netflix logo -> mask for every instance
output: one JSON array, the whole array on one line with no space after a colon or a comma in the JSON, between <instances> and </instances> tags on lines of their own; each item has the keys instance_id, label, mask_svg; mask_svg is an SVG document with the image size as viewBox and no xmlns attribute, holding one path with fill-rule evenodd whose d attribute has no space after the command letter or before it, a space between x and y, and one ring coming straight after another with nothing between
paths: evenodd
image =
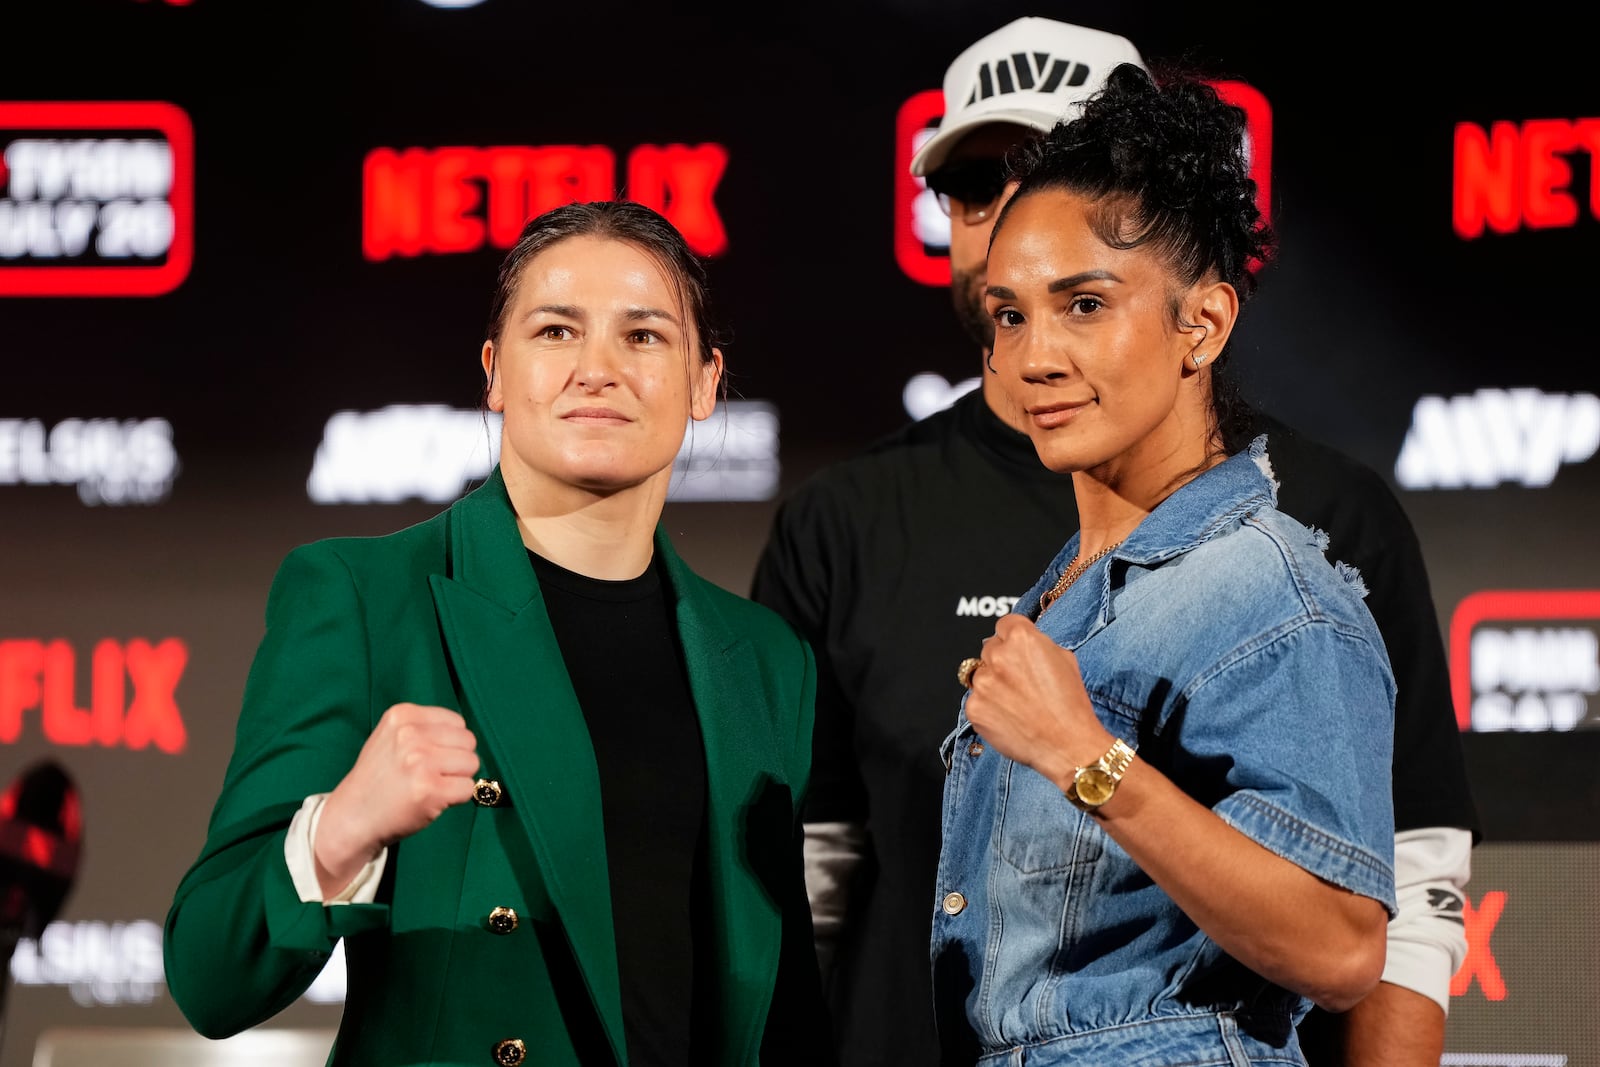
<instances>
[{"instance_id":1,"label":"netflix logo","mask_svg":"<svg viewBox=\"0 0 1600 1067\"><path fill-rule=\"evenodd\" d=\"M1501 235L1528 229L1572 228L1584 213L1600 221L1600 176L1594 164L1600 157L1600 117L1575 120L1553 119L1495 122L1486 127L1464 121L1455 127L1453 173L1453 226L1459 237L1469 240L1480 238L1488 230ZM1579 153L1588 156L1589 189L1574 189L1574 160Z\"/></svg>"},{"instance_id":2,"label":"netflix logo","mask_svg":"<svg viewBox=\"0 0 1600 1067\"><path fill-rule=\"evenodd\" d=\"M1449 1020L1443 1064L1463 1067L1589 1067L1600 1063L1600 1038L1591 1004L1595 961L1600 950L1600 924L1595 924L1592 905L1593 876L1600 858L1600 841L1493 841L1478 844L1472 857L1472 875L1461 912L1467 948L1449 984Z\"/></svg>"},{"instance_id":3,"label":"netflix logo","mask_svg":"<svg viewBox=\"0 0 1600 1067\"><path fill-rule=\"evenodd\" d=\"M374 148L365 158L363 178L363 253L368 260L465 253L488 247L511 248L528 218L569 202L611 198L619 188L615 156L607 146ZM713 197L728 163L728 151L719 144L640 146L628 153L624 186L630 199L659 211L676 226L696 253L712 258L727 251L728 237Z\"/></svg>"},{"instance_id":4,"label":"netflix logo","mask_svg":"<svg viewBox=\"0 0 1600 1067\"><path fill-rule=\"evenodd\" d=\"M109 638L98 641L86 658L69 640L0 639L0 744L15 744L26 732L36 731L52 744L67 747L93 746L141 750L151 747L168 754L180 754L186 746L187 734L175 694L190 655L186 643L174 637L155 642L137 638L124 642ZM87 706L80 704L80 692L88 695Z\"/></svg>"},{"instance_id":5,"label":"netflix logo","mask_svg":"<svg viewBox=\"0 0 1600 1067\"><path fill-rule=\"evenodd\" d=\"M1468 949L1462 964L1453 976L1449 990L1451 997L1465 996L1475 983L1486 1000L1501 1001L1507 998L1507 987L1495 958L1491 942L1494 929L1505 909L1508 896L1504 890L1486 891L1476 908L1469 899L1464 903L1463 916Z\"/></svg>"}]
</instances>

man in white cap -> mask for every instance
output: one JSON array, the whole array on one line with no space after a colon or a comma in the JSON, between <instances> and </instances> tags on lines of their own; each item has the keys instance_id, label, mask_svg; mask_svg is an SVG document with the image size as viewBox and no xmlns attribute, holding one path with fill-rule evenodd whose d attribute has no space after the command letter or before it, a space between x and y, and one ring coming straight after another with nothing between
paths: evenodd
<instances>
[{"instance_id":1,"label":"man in white cap","mask_svg":"<svg viewBox=\"0 0 1600 1067\"><path fill-rule=\"evenodd\" d=\"M995 619L1029 586L1078 524L1069 479L1044 469L992 374L978 388L855 456L817 473L782 502L757 567L751 595L794 621L816 649L819 670L814 767L806 813L808 886L842 1067L922 1067L940 1062L932 1008L929 938L939 856L943 773L938 746L954 725L961 692L954 667L993 632ZM1343 1017L1313 1011L1299 1031L1310 1064L1439 1064L1451 977L1465 956L1463 897L1478 829L1450 699L1444 649L1419 545L1399 501L1375 472L1261 414L1257 431L1269 433L1282 510L1330 535L1329 557L1356 565L1369 587L1368 604L1384 634L1398 684L1394 769L1399 914L1390 925L1388 965L1377 991ZM1030 16L1010 22L966 48L949 66L943 82L946 114L911 162L950 216L951 291L956 317L985 358L994 332L982 305L988 239L1006 195L1006 150L1072 115L1119 62L1144 62L1126 37Z\"/></svg>"}]
</instances>

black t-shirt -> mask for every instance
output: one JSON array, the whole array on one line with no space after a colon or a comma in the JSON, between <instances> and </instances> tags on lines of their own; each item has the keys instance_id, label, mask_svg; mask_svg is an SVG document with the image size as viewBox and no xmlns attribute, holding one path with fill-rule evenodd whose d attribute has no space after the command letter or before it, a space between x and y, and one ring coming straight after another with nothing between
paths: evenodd
<instances>
[{"instance_id":1,"label":"black t-shirt","mask_svg":"<svg viewBox=\"0 0 1600 1067\"><path fill-rule=\"evenodd\" d=\"M975 389L950 407L815 475L782 502L755 572L751 596L789 619L810 640L819 661L815 753L806 822L849 821L866 825L869 848L854 882L827 992L844 1067L897 1067L940 1062L932 1012L929 942L940 841L943 771L938 745L955 724L961 691L954 672L961 659L976 654L1013 598L1031 586L1078 526L1071 479L1043 468L1029 438L1000 422ZM1260 419L1280 485L1279 508L1330 535L1329 557L1358 566L1370 591L1367 600L1397 664L1395 809L1398 828L1447 825L1478 831L1451 705L1443 644L1417 540L1395 496L1375 473L1269 419Z\"/></svg>"},{"instance_id":2,"label":"black t-shirt","mask_svg":"<svg viewBox=\"0 0 1600 1067\"><path fill-rule=\"evenodd\" d=\"M589 730L599 770L607 862L629 1062L637 1067L683 1067L703 1061L696 1049L695 1005L712 1003L711 976L703 972L711 953L697 954L697 946L709 946L704 912L706 777L704 750L665 586L657 564L635 580L597 580L567 570L530 552L552 627Z\"/></svg>"}]
</instances>

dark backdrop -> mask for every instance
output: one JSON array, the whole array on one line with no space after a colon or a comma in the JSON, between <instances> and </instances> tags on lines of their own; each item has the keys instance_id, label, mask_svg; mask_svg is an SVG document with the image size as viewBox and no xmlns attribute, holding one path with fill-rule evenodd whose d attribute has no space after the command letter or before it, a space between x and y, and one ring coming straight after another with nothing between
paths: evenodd
<instances>
[{"instance_id":1,"label":"dark backdrop","mask_svg":"<svg viewBox=\"0 0 1600 1067\"><path fill-rule=\"evenodd\" d=\"M1600 469L1582 440L1597 384L1593 322L1599 206L1590 147L1560 147L1556 182L1577 206L1571 222L1463 237L1452 224L1456 127L1600 119L1600 87L1591 72L1597 17L1526 10L1396 17L1374 8L857 1L726 15L637 4L555 6L503 0L447 11L416 0L358 0L342 4L39 0L0 15L0 101L163 101L180 108L194 128L193 266L172 291L152 296L0 296L0 475L8 466L3 421L167 420L179 465L168 491L149 504L87 505L75 486L0 479L0 725L4 780L42 757L65 765L83 790L84 860L55 937L18 949L0 1061L27 1064L39 1034L54 1028L181 1027L148 941L200 840L221 776L270 576L289 547L324 535L385 532L436 513L440 503L313 504L305 484L330 415L400 404L476 409L481 382L477 356L499 249L369 260L362 254L363 162L378 147L605 145L623 162L638 145L721 144L729 162L712 198L729 237L711 270L735 394L779 411L781 482L761 501L669 503L666 520L687 560L724 586L743 593L778 496L818 467L905 423L901 389L918 372L957 382L978 373L977 356L956 332L945 288L911 279L896 262L897 111L974 38L1021 14L1044 14L1126 34L1152 59L1183 58L1258 89L1272 106L1272 215L1283 243L1234 345L1250 396L1391 478L1424 396L1457 412L1451 433L1426 435L1435 459L1492 446L1526 460L1541 428L1578 440L1545 485L1498 477L1477 488L1398 488L1424 544L1442 630L1524 632L1523 684L1502 687L1536 721L1528 694L1579 712L1565 730L1470 731L1463 737L1486 831L1472 888L1476 945L1453 1002L1449 1048L1459 1064L1510 1052L1600 1064L1592 961L1600 939L1584 889L1600 871L1600 711L1595 702ZM5 652L60 641L73 650L77 706L90 707L94 648L173 639L187 655L173 698L187 735L182 750L52 740L40 709L7 688ZM1533 390L1543 413L1518 425L1479 390ZM271 1025L331 1026L338 1006L300 1002ZM52 265L0 255L0 292L9 270ZM1504 184L1523 194L1538 176L1524 168Z\"/></svg>"}]
</instances>

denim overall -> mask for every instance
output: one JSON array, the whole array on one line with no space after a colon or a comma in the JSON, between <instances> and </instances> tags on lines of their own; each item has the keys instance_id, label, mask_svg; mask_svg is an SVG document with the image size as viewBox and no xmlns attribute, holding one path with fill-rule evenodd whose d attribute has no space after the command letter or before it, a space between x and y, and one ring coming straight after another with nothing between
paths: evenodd
<instances>
[{"instance_id":1,"label":"denim overall","mask_svg":"<svg viewBox=\"0 0 1600 1067\"><path fill-rule=\"evenodd\" d=\"M1044 633L1074 652L1100 722L1190 795L1256 842L1330 882L1395 908L1391 782L1394 682L1381 637L1364 603L1359 574L1324 558L1325 538L1274 509L1276 486L1262 439L1191 481L1158 506L1116 551L1096 563L1035 621ZM1050 780L988 748L965 717L964 708L941 750L948 769L931 946L935 1007L947 1062L1011 1067L1304 1064L1293 1029L1311 1002L1247 970L1209 939L1089 816L1073 806ZM1013 609L1034 616L1040 597L1077 553L1076 534Z\"/></svg>"}]
</instances>

